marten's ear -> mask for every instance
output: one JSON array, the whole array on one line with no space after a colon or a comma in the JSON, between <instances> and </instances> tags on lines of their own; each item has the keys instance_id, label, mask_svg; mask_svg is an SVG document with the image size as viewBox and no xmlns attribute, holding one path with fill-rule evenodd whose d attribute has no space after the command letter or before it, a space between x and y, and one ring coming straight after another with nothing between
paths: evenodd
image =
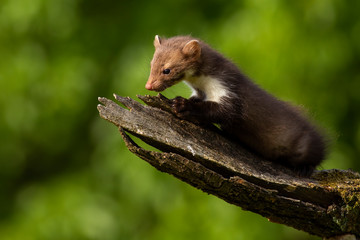
<instances>
[{"instance_id":1,"label":"marten's ear","mask_svg":"<svg viewBox=\"0 0 360 240\"><path fill-rule=\"evenodd\" d=\"M159 47L161 44L161 40L159 36L157 35L156 35L154 40L154 44L155 48Z\"/></svg>"},{"instance_id":2,"label":"marten's ear","mask_svg":"<svg viewBox=\"0 0 360 240\"><path fill-rule=\"evenodd\" d=\"M182 52L186 55L194 57L200 57L201 52L201 48L200 44L198 40L189 40L191 41L187 42L185 46L183 47Z\"/></svg>"}]
</instances>

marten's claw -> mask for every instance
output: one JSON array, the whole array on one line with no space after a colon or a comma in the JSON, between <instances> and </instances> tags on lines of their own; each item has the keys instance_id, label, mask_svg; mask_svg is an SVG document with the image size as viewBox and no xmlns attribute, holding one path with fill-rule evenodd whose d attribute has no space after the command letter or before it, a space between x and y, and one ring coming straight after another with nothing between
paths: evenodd
<instances>
[{"instance_id":1,"label":"marten's claw","mask_svg":"<svg viewBox=\"0 0 360 240\"><path fill-rule=\"evenodd\" d=\"M182 97L177 97L173 99L172 107L175 113L181 115L188 115L188 114L191 108L191 104L189 104L189 100Z\"/></svg>"}]
</instances>

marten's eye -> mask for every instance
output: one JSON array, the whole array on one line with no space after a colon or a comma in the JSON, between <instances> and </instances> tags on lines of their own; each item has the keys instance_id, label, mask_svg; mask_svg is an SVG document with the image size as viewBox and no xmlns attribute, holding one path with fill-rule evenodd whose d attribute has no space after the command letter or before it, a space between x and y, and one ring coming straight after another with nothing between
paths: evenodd
<instances>
[{"instance_id":1,"label":"marten's eye","mask_svg":"<svg viewBox=\"0 0 360 240\"><path fill-rule=\"evenodd\" d=\"M169 74L171 70L169 69L164 69L163 72L163 74Z\"/></svg>"}]
</instances>

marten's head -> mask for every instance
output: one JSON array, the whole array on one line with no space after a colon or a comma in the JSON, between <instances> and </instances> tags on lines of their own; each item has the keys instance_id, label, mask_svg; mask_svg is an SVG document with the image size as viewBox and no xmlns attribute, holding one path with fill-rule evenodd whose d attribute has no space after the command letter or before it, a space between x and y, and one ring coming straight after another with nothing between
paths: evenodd
<instances>
[{"instance_id":1,"label":"marten's head","mask_svg":"<svg viewBox=\"0 0 360 240\"><path fill-rule=\"evenodd\" d=\"M188 36L179 36L167 39L160 39L157 34L154 41L155 51L151 64L151 70L150 75L145 87L149 90L160 92L188 77L192 77L198 70L200 61L201 51L200 42L197 40Z\"/></svg>"}]
</instances>

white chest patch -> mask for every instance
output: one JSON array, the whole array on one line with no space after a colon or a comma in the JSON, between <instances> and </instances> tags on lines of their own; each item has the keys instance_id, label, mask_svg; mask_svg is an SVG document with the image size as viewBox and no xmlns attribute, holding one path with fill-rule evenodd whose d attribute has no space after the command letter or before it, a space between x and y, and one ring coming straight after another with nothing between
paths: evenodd
<instances>
[{"instance_id":1,"label":"white chest patch","mask_svg":"<svg viewBox=\"0 0 360 240\"><path fill-rule=\"evenodd\" d=\"M197 77L193 77L185 80L185 83L192 88L193 92L191 96L196 96L197 94L196 88L205 93L205 100L208 101L220 102L222 97L228 96L229 92L223 84L222 82L215 78L207 76L201 76Z\"/></svg>"}]
</instances>

